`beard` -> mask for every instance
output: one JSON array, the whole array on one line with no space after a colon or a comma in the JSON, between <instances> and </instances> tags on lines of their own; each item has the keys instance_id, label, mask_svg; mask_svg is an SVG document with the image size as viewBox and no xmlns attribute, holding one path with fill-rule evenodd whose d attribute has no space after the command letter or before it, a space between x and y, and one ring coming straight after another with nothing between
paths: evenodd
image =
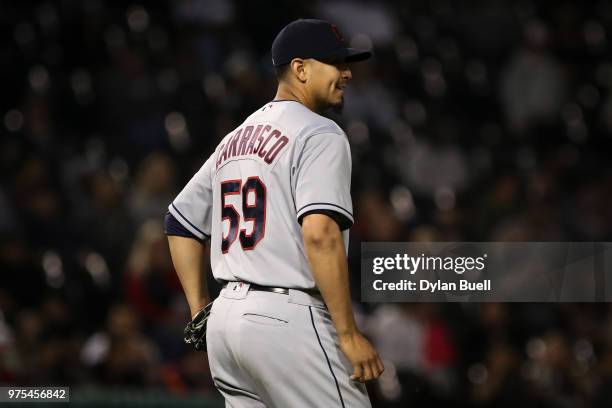
<instances>
[{"instance_id":1,"label":"beard","mask_svg":"<svg viewBox=\"0 0 612 408\"><path fill-rule=\"evenodd\" d=\"M329 104L325 111L322 115L335 122L340 126L344 128L344 119L342 114L344 106L344 97L338 102L333 104Z\"/></svg>"},{"instance_id":2,"label":"beard","mask_svg":"<svg viewBox=\"0 0 612 408\"><path fill-rule=\"evenodd\" d=\"M329 108L332 112L336 114L340 114L343 112L344 106L344 96L341 96L340 102L333 104L331 104Z\"/></svg>"}]
</instances>

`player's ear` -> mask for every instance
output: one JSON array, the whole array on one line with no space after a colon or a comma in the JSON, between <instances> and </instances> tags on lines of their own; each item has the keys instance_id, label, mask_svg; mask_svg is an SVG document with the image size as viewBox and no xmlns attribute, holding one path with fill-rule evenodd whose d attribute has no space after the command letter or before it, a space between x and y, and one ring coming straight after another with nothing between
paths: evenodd
<instances>
[{"instance_id":1,"label":"player's ear","mask_svg":"<svg viewBox=\"0 0 612 408\"><path fill-rule=\"evenodd\" d=\"M305 60L298 58L294 58L291 62L291 70L296 77L297 77L300 82L305 82L306 80L306 73Z\"/></svg>"}]
</instances>

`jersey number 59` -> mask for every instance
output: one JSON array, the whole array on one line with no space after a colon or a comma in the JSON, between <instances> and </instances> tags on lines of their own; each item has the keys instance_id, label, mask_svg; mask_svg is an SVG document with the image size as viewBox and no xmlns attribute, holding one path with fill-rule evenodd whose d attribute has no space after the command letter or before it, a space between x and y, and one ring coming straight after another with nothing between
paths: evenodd
<instances>
[{"instance_id":1,"label":"jersey number 59","mask_svg":"<svg viewBox=\"0 0 612 408\"><path fill-rule=\"evenodd\" d=\"M241 246L244 250L253 250L265 234L266 212L266 188L259 177L249 177L244 184L239 180L229 180L221 183L221 213L222 221L229 220L229 232L227 236L223 235L221 245L222 253L227 253L238 235ZM241 194L242 212L245 222L249 221L253 221L252 230L248 234L246 228L241 229L238 234L240 222L240 214L232 204L226 203L226 196ZM249 200L249 196L254 197L254 200Z\"/></svg>"}]
</instances>

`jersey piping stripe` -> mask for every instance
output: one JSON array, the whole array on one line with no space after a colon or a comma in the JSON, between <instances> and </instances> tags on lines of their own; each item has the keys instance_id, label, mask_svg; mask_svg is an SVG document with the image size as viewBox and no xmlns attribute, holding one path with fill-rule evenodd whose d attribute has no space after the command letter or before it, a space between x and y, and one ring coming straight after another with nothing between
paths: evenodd
<instances>
[{"instance_id":1,"label":"jersey piping stripe","mask_svg":"<svg viewBox=\"0 0 612 408\"><path fill-rule=\"evenodd\" d=\"M291 168L289 173L290 179L290 190L292 198L294 208L295 209L297 214L297 208L296 204L295 199L293 188L293 181L292 183L293 176L293 172Z\"/></svg>"},{"instance_id":2,"label":"jersey piping stripe","mask_svg":"<svg viewBox=\"0 0 612 408\"><path fill-rule=\"evenodd\" d=\"M258 163L257 159L256 159L252 157L245 156L243 157L233 157L229 159L228 159L220 166L215 170L215 174L219 174L217 173L225 166L230 163L243 160L250 160L255 162Z\"/></svg>"},{"instance_id":3,"label":"jersey piping stripe","mask_svg":"<svg viewBox=\"0 0 612 408\"><path fill-rule=\"evenodd\" d=\"M322 350L333 378L335 383L342 407L345 408L345 406L339 385L336 377L333 371L330 361L326 352L323 346L317 330L315 325L314 318L311 305L307 308L309 309L312 325L316 335L319 344Z\"/></svg>"},{"instance_id":4,"label":"jersey piping stripe","mask_svg":"<svg viewBox=\"0 0 612 408\"><path fill-rule=\"evenodd\" d=\"M205 236L206 238L210 238L210 235L205 233L202 231L188 220L175 206L172 202L171 204L172 208L176 211L179 216L193 228L201 234Z\"/></svg>"},{"instance_id":5,"label":"jersey piping stripe","mask_svg":"<svg viewBox=\"0 0 612 408\"><path fill-rule=\"evenodd\" d=\"M318 205L326 205L338 208L342 210L352 218L353 218L353 214L344 208L338 205L332 203L318 202L316 203L312 203L305 205L298 210L298 214L308 207Z\"/></svg>"},{"instance_id":6,"label":"jersey piping stripe","mask_svg":"<svg viewBox=\"0 0 612 408\"><path fill-rule=\"evenodd\" d=\"M273 100L268 103L283 102L294 102L302 104L300 102L296 100L286 99L276 99L278 100Z\"/></svg>"}]
</instances>

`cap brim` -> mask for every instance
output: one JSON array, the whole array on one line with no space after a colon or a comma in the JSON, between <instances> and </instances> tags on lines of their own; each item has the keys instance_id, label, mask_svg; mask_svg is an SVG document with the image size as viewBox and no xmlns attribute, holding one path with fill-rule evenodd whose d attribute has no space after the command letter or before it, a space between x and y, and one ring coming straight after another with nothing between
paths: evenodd
<instances>
[{"instance_id":1,"label":"cap brim","mask_svg":"<svg viewBox=\"0 0 612 408\"><path fill-rule=\"evenodd\" d=\"M320 57L316 59L326 62L337 62L341 61L346 62L358 62L363 61L368 59L372 56L372 52L370 51L363 50L351 48L344 48Z\"/></svg>"},{"instance_id":2,"label":"cap brim","mask_svg":"<svg viewBox=\"0 0 612 408\"><path fill-rule=\"evenodd\" d=\"M348 54L345 58L345 62L357 62L364 61L368 59L372 56L372 52L371 51L359 50L360 49L347 48Z\"/></svg>"}]
</instances>

